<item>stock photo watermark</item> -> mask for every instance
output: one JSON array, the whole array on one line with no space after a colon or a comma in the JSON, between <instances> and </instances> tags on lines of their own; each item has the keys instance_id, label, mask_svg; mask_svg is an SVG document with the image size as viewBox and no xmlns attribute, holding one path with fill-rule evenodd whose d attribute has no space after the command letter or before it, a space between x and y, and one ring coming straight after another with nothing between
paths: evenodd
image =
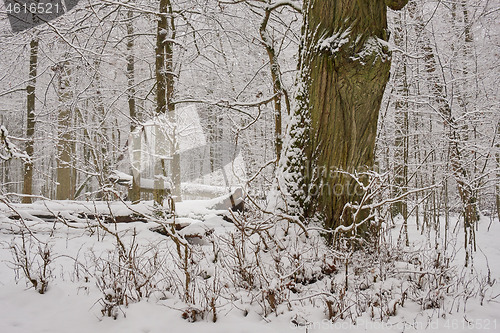
<instances>
[{"instance_id":1,"label":"stock photo watermark","mask_svg":"<svg viewBox=\"0 0 500 333\"><path fill-rule=\"evenodd\" d=\"M483 318L471 320L467 320L464 318L459 319L437 319L427 322L401 322L393 323L358 319L356 323L350 322L333 322L327 319L319 322L312 322L302 326L298 326L293 323L288 324L291 330L303 330L306 326L309 331L336 330L345 330L354 329L368 331L398 330L399 331L414 330L418 331L427 330L435 331L439 330L476 331L487 331L496 332L499 327L499 323L497 319Z\"/></svg>"},{"instance_id":2,"label":"stock photo watermark","mask_svg":"<svg viewBox=\"0 0 500 333\"><path fill-rule=\"evenodd\" d=\"M308 179L314 179L315 181L309 183L306 188L307 194L313 196L317 196L319 195L332 197L351 196L362 197L366 192L367 180L377 172L367 168L361 168L355 172L349 172L332 168L320 167L310 168L306 167L304 170L305 177Z\"/></svg>"},{"instance_id":3,"label":"stock photo watermark","mask_svg":"<svg viewBox=\"0 0 500 333\"><path fill-rule=\"evenodd\" d=\"M11 28L14 33L20 32L51 21L61 16L70 10L78 4L79 0L4 0L4 4Z\"/></svg>"}]
</instances>

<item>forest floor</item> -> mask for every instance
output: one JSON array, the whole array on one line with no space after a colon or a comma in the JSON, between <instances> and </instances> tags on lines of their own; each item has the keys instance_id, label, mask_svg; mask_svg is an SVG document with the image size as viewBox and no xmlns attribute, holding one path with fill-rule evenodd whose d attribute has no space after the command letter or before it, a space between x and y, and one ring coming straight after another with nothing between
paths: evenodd
<instances>
[{"instance_id":1,"label":"forest floor","mask_svg":"<svg viewBox=\"0 0 500 333\"><path fill-rule=\"evenodd\" d=\"M40 332L61 333L92 332L96 333L197 332L237 333L250 332L318 332L342 330L352 332L406 332L415 331L466 332L475 331L500 332L500 224L497 219L482 217L476 234L477 250L473 255L473 267L463 268L464 254L460 247L464 240L455 216L449 226L458 230L448 236L449 248L455 248L452 258L453 274L464 276L448 285L449 292L437 298L439 306L425 306L414 301L387 303L396 310L389 316L369 315L369 310L357 317L338 318L334 323L327 319L324 306L319 306L317 301L305 302L307 291L291 296L286 308L264 315L257 301L247 303L226 298L218 299L217 320L214 324L209 316L192 323L182 318L188 305L171 292L153 292L139 301L117 307L115 319L103 315L106 291L97 282L99 259L105 256L111 257L117 241L111 234L91 228L81 215L65 225L59 220L47 221L34 217L50 210L69 220L85 209L97 213L105 208L81 202L51 202L47 204L39 202L31 205L0 206L0 333L36 333ZM189 226L178 233L194 235L209 230L217 236L233 232L236 227L218 212L209 210L207 202L191 202L179 203L177 223ZM143 221L138 222L107 224L112 232L118 233L126 244L138 244L135 249L156 248L165 240L165 236L151 230L157 224ZM21 264L31 265L32 274L39 272L38 265L46 249L50 250L50 261L47 266L48 289L45 294L39 294L27 280ZM421 235L413 217L408 225L410 246L405 249L406 253L418 253L426 243L439 243L441 239L432 233ZM399 269L402 274L385 281L401 287L413 272L407 266ZM402 222L398 220L391 231L394 235L391 241L396 243ZM127 209L115 203L114 213L128 213ZM211 244L200 240L197 246L210 248ZM25 240L25 255L21 257L23 236ZM12 218L13 208L21 218ZM143 204L138 210L148 210L147 204ZM451 288L452 283L460 284L460 288ZM166 262L166 267L178 264ZM367 289L381 288L369 285Z\"/></svg>"}]
</instances>

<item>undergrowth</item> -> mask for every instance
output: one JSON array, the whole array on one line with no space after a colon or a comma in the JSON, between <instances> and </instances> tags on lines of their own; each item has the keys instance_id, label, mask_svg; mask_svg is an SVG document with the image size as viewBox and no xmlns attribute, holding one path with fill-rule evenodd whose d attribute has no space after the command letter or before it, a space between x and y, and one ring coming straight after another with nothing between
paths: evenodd
<instances>
[{"instance_id":1,"label":"undergrowth","mask_svg":"<svg viewBox=\"0 0 500 333\"><path fill-rule=\"evenodd\" d=\"M158 222L166 231L166 236L156 235L157 242L141 242L135 230L113 231L107 227L102 229L114 239L113 245L105 251L88 250L76 260L74 276L94 283L102 296L95 302L100 303L102 316L116 318L126 314L128 305L145 300L159 302L174 307L170 301L175 300L176 308L184 319L191 322L203 320L216 322L220 317L235 311L245 316L254 312L269 322L273 317L284 316L297 325L307 325L307 314L314 311L323 313L324 319L334 322L346 320L355 323L358 317L367 316L375 321L387 321L408 305L418 306L421 311L431 310L442 316L457 311L466 311L470 299L480 300L481 304L491 299L490 292L496 281L480 274L472 267L464 267L458 264L456 258L459 248L450 239L445 250L439 243L424 236L410 247L398 241L396 229L387 224L381 224L376 244L368 249L354 248L342 240L334 247L327 245L319 227L306 229L286 219L267 219L257 212L231 215L235 229L219 235L207 228L196 242L191 241L164 220ZM13 267L41 294L47 291L48 283L54 279L51 269L54 264L49 243L36 243L35 239L25 232L11 245ZM110 241L101 235L96 242Z\"/></svg>"}]
</instances>

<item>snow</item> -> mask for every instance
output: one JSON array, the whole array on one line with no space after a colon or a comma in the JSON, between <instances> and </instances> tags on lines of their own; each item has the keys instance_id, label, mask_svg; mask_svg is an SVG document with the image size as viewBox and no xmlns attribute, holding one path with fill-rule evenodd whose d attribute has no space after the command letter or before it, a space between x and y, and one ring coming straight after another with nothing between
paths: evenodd
<instances>
[{"instance_id":1,"label":"snow","mask_svg":"<svg viewBox=\"0 0 500 333\"><path fill-rule=\"evenodd\" d=\"M322 51L327 51L333 54L339 52L343 45L348 44L351 32L350 28L342 32L336 33L331 36L326 38L322 38L318 41L319 49Z\"/></svg>"},{"instance_id":2,"label":"snow","mask_svg":"<svg viewBox=\"0 0 500 333\"><path fill-rule=\"evenodd\" d=\"M94 299L100 295L90 293L85 296L83 291L79 294L69 291L74 287L70 284L60 284L45 295L39 295L33 291L26 291L20 285L10 289L2 288L0 299L1 308L0 317L0 328L1 332L18 333L30 333L39 332L62 333L72 332L77 333L99 332L114 333L163 332L167 330L173 332L191 332L195 331L219 333L226 332L230 333L235 332L274 332L275 326L271 326L262 321L249 320L242 328L242 316L231 316L221 319L217 324L206 322L189 323L182 319L179 311L175 308L182 306L172 301L163 301L158 304L151 302L142 302L130 305L127 309L127 317L116 320L108 318L102 318Z\"/></svg>"},{"instance_id":3,"label":"snow","mask_svg":"<svg viewBox=\"0 0 500 333\"><path fill-rule=\"evenodd\" d=\"M452 270L465 281L456 291L441 295L434 290L428 290L429 297L442 301L442 307L423 310L421 306L409 299L404 300L401 291L407 289L412 278L436 272L431 265L422 270L424 260L435 260L427 255L434 253L429 241L433 237L416 229L414 217L409 222L409 237L412 245L403 252L415 257L411 263L402 258L395 260L393 268L372 267L371 273L361 276L366 283L359 288L373 291L372 297L386 297L388 310L394 313L380 321L378 307L355 318L344 318L333 322L327 319L323 302L328 299L336 310L339 294L324 294L322 290L328 279L319 280L310 285L297 284L298 293L291 293L284 288L287 276L268 272L269 281L260 290L246 291L233 286L243 281L235 281L223 270L224 264L213 265L215 259L229 263L229 257L223 258L218 247L224 246L224 242L216 243L215 239L228 239L237 232L235 224L225 221L218 211L211 209L212 200L179 202L177 224L188 225L178 234L188 236L199 235L203 241L192 245L204 250L207 256L194 255L192 260L197 263L198 289L207 297L218 297L217 322L212 322L210 312L204 318L191 323L181 317L187 309L200 310L208 299L199 299L196 305L184 302L175 292L157 290L136 303L132 301L117 308L117 319L106 317L101 313L104 296L116 297L116 289L107 287L100 291L96 284L95 277L106 272L92 272L92 267L99 259L111 260L116 243L111 235L97 231L92 234L86 229L72 229L60 224L26 220L32 232L40 241L49 243L53 257L52 271L47 294L40 295L26 283L21 273L13 270L12 244L19 244L21 223L8 218L8 207L0 205L0 332L19 333L58 332L118 332L122 333L153 332L229 332L233 333L254 332L325 332L342 330L352 332L419 332L423 331L466 332L477 330L496 332L500 331L500 289L497 283L487 286L488 268L490 281L500 281L500 248L497 241L500 228L498 220L485 217L480 221L477 236L478 251L474 255L473 268L461 269L464 257L461 234L449 236L448 251L456 265ZM138 246L139 260L146 258L156 249L159 253L175 251L172 243L164 236L150 230L158 224L133 222L110 225L120 236L127 247L133 239ZM303 259L292 261L284 255L279 260L280 270L292 263L297 268L289 274L301 273L306 280L320 274L318 266L310 266L304 258L316 256L313 252L323 250L312 242L309 247L301 247L300 243L308 241L302 236L286 237L284 231L277 230L275 239L294 257ZM107 203L51 201L39 202L29 205L14 204L15 209L28 219L35 213L83 211L105 212ZM288 301L278 304L275 311L264 315L255 295L271 295L287 297ZM397 243L402 221L398 219L394 227L388 230L388 238ZM115 214L131 212L125 203L114 202L109 205ZM344 283L345 275L340 266L332 281L340 284ZM256 234L248 238L247 252L251 253L254 244L258 244L259 238ZM142 203L134 209L147 213L152 207L152 203ZM213 276L219 276L226 286L211 285L202 281L216 281ZM263 266L271 269L276 265L262 254ZM165 263L165 267L177 267L179 262L170 261ZM377 276L380 272L392 275L381 281ZM250 270L254 269L250 256L246 268ZM472 295L465 303L462 296L468 292ZM233 290L231 298L227 298L229 289ZM183 279L178 271L176 278ZM482 289L483 294L473 294ZM145 264L143 273L149 270ZM81 265L75 264L75 258Z\"/></svg>"},{"instance_id":4,"label":"snow","mask_svg":"<svg viewBox=\"0 0 500 333\"><path fill-rule=\"evenodd\" d=\"M0 125L0 160L8 160L14 157L19 158L26 160L30 160L30 158L25 152L21 152L10 140L9 133L7 129L4 125Z\"/></svg>"}]
</instances>

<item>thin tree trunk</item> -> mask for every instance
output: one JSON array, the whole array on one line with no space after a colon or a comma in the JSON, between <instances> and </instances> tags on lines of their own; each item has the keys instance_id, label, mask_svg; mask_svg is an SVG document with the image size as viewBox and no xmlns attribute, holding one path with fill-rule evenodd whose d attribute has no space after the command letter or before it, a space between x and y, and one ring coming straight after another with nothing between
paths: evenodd
<instances>
[{"instance_id":1,"label":"thin tree trunk","mask_svg":"<svg viewBox=\"0 0 500 333\"><path fill-rule=\"evenodd\" d=\"M177 201L181 201L181 165L179 147L175 110L174 96L175 92L175 80L173 60L173 49L174 45L173 41L176 37L176 30L171 2L168 0L168 12L170 16L170 30L171 32L169 40L165 41L166 61L166 89L167 109L170 123L173 127L172 129L171 144L172 146L171 151L172 153L171 168L173 187L172 192L173 198Z\"/></svg>"},{"instance_id":2,"label":"thin tree trunk","mask_svg":"<svg viewBox=\"0 0 500 333\"><path fill-rule=\"evenodd\" d=\"M26 137L27 139L25 149L28 156L33 159L34 147L35 116L35 111L36 97L35 92L37 71L39 42L36 36L32 38L30 45L30 54L29 77L27 88L27 109L26 132ZM24 171L23 194L28 195L33 195L33 160L32 160L24 162ZM31 203L31 197L22 197L22 203Z\"/></svg>"},{"instance_id":3,"label":"thin tree trunk","mask_svg":"<svg viewBox=\"0 0 500 333\"><path fill-rule=\"evenodd\" d=\"M1 177L0 182L0 191L9 192L10 192L10 173L9 171L11 167L10 163L11 159L4 160L0 159L1 163L0 164L1 170L2 172L0 173ZM0 129L0 143L4 143L3 142L2 140L6 140L7 139L4 132ZM0 114L0 124L4 124L4 118L2 114Z\"/></svg>"},{"instance_id":4,"label":"thin tree trunk","mask_svg":"<svg viewBox=\"0 0 500 333\"><path fill-rule=\"evenodd\" d=\"M280 67L273 43L267 31L267 27L273 8L267 6L265 12L264 17L259 30L262 42L266 50L268 56L270 67L271 77L273 84L273 92L275 96L274 101L274 138L276 159L278 164L281 157L281 153L283 144L282 133L282 96L283 92Z\"/></svg>"},{"instance_id":5,"label":"thin tree trunk","mask_svg":"<svg viewBox=\"0 0 500 333\"><path fill-rule=\"evenodd\" d=\"M465 238L466 249L472 248L475 249L474 227L479 217L476 204L477 200L476 193L470 181L470 177L469 172L463 164L463 152L460 146L461 138L459 130L460 126L453 115L451 106L447 98L447 94L445 86L438 73L438 61L437 56L432 48L430 40L426 35L424 27L425 23L418 10L419 10L414 3L410 8L409 12L418 22L417 31L423 38L424 65L429 85L431 95L436 103L439 114L444 120L446 133L450 150L450 166L458 191L463 207ZM466 266L469 257L469 253L467 250L466 261Z\"/></svg>"},{"instance_id":6,"label":"thin tree trunk","mask_svg":"<svg viewBox=\"0 0 500 333\"><path fill-rule=\"evenodd\" d=\"M71 127L72 123L71 100L72 96L70 80L70 70L68 67L69 63L65 61L57 67L59 108L58 115L58 140L57 149L58 153L57 162L57 176L56 199L63 200L74 199L76 184L76 175L72 164L72 160L75 153L75 146Z\"/></svg>"},{"instance_id":7,"label":"thin tree trunk","mask_svg":"<svg viewBox=\"0 0 500 333\"><path fill-rule=\"evenodd\" d=\"M407 58L403 55L401 61L401 68L396 72L395 87L396 96L395 109L395 122L396 126L395 145L395 150L394 183L395 187L394 194L396 197L406 193L408 184L408 172L409 142L408 133L409 129L408 110L408 91L407 68L406 64ZM398 13L398 17L396 22L395 37L395 45L401 49L406 49L406 35L404 30L402 13ZM407 207L407 197L394 204L392 208L392 212L394 216L400 214L403 216L404 222L406 243L409 244L407 229L408 208Z\"/></svg>"},{"instance_id":8,"label":"thin tree trunk","mask_svg":"<svg viewBox=\"0 0 500 333\"><path fill-rule=\"evenodd\" d=\"M131 134L135 129L137 120L135 92L135 67L134 44L134 38L133 36L134 32L133 11L129 10L127 14L127 21L126 25L127 29L127 65L126 69L127 75L127 82L128 88L127 92L130 120L131 118L130 130ZM129 190L128 195L133 204L140 202L140 172L134 171L134 166L132 166L132 176L133 174L132 186ZM134 156L133 159L132 164L139 162L140 163L141 154L140 149L140 139L133 140L131 135L130 138L133 142L128 143L132 146Z\"/></svg>"},{"instance_id":9,"label":"thin tree trunk","mask_svg":"<svg viewBox=\"0 0 500 333\"><path fill-rule=\"evenodd\" d=\"M155 52L156 54L156 89L157 99L156 114L159 115L167 113L166 87L167 85L166 71L167 71L165 62L166 60L166 53L165 46L168 30L168 20L166 15L168 12L168 8L169 0L160 0L160 6L159 10L161 15L158 21L157 32L157 43ZM160 162L156 162L154 169L154 199L157 204L162 205L164 198L164 183L163 178L157 177L159 173L165 174L164 165ZM160 138L156 138L157 141Z\"/></svg>"},{"instance_id":10,"label":"thin tree trunk","mask_svg":"<svg viewBox=\"0 0 500 333\"><path fill-rule=\"evenodd\" d=\"M164 114L168 114L169 123L173 127L169 136L170 144L170 153L172 157L170 164L170 171L173 184L173 189L172 193L175 199L180 200L181 196L180 183L180 159L179 148L177 140L175 112L175 104L173 103L174 91L173 52L173 41L175 38L175 29L173 12L170 0L160 0L160 13L162 14L158 22L157 34L156 57L157 106L156 113L159 115ZM165 161L161 160L155 171L157 177L155 180L155 201L160 204L163 202L164 182L162 176L167 176ZM157 146L161 149L166 150L161 155L165 155L167 147Z\"/></svg>"}]
</instances>

